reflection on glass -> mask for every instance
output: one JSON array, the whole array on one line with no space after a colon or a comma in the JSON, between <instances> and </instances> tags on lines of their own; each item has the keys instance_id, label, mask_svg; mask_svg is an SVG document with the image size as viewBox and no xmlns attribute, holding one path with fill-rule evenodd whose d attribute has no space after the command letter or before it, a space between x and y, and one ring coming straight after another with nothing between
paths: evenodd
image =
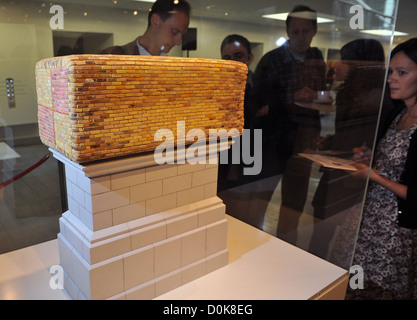
<instances>
[{"instance_id":1,"label":"reflection on glass","mask_svg":"<svg viewBox=\"0 0 417 320\"><path fill-rule=\"evenodd\" d=\"M367 181L357 181L346 171L325 167L298 155L305 152L350 159L354 147L366 146L372 150L379 116L383 118L389 105L383 94L386 70L398 1L393 0L360 2L362 10L353 10L351 1L322 0L314 3L313 11L299 10L287 27L285 20L268 19L262 16L292 11L297 4L292 1L222 1L215 4L205 0L189 0L192 8L189 28L195 30L197 42L196 50L184 50L180 44L170 50L169 55L222 59L221 44L226 35L240 34L251 44L250 74L255 74L245 95L245 129L263 129L262 154L262 172L254 177L243 175L244 165L219 166L218 195L227 205L227 213L271 234L309 251L346 269L350 267ZM18 154L21 158L0 159L1 182L20 172L41 158L47 151L39 141L37 131L37 108L34 69L36 61L53 56L80 53L97 53L107 47L126 44L146 32L148 13L152 3L137 1L58 1L54 3L64 8L63 23L54 28L49 23L53 15L49 11L51 4L39 1L6 1L0 2L0 35L8 44L0 48L0 142ZM25 186L13 184L0 190L0 240L2 252L44 241L58 232L58 218L62 212L60 183L56 163L50 158L45 164L20 180ZM8 108L6 81L14 78L15 108ZM44 204L43 212L22 216L17 213L19 208L26 208L33 213L36 201ZM371 35L362 31L379 29L389 31L387 36ZM48 232L37 227L45 216L49 216ZM330 99L318 100L317 91L329 91ZM312 23L316 15L331 20L324 23ZM48 177L42 192L39 179ZM33 235L22 242L23 234L28 234L33 230ZM53 168L47 173L42 171L47 163ZM48 193L47 199L38 200ZM280 38L288 41L277 43Z\"/></svg>"}]
</instances>

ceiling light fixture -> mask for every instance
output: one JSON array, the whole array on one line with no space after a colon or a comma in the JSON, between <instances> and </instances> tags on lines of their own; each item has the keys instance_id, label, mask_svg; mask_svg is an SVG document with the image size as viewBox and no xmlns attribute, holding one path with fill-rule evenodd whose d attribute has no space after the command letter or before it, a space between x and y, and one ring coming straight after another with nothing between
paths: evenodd
<instances>
[{"instance_id":1,"label":"ceiling light fixture","mask_svg":"<svg viewBox=\"0 0 417 320\"><path fill-rule=\"evenodd\" d=\"M362 30L359 32L363 33L370 34L378 36L391 36L393 33L393 31L392 30L382 29L370 29L368 30ZM394 31L394 37L395 36L405 36L409 34L407 33L406 33L398 31Z\"/></svg>"},{"instance_id":2,"label":"ceiling light fixture","mask_svg":"<svg viewBox=\"0 0 417 320\"><path fill-rule=\"evenodd\" d=\"M263 19L264 18L279 20L284 21L286 20L289 13L290 12L285 12L287 13L279 13L262 15ZM317 16L317 23L327 23L334 22L335 20L328 18L323 17L321 16Z\"/></svg>"},{"instance_id":3,"label":"ceiling light fixture","mask_svg":"<svg viewBox=\"0 0 417 320\"><path fill-rule=\"evenodd\" d=\"M281 37L277 39L276 43L275 43L277 47L279 47L283 45L286 41L286 38L282 36Z\"/></svg>"}]
</instances>

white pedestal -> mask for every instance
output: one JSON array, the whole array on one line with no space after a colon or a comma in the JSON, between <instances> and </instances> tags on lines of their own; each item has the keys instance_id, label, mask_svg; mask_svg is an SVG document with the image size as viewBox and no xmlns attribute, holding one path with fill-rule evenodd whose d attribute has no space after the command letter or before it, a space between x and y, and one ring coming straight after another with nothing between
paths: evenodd
<instances>
[{"instance_id":1,"label":"white pedestal","mask_svg":"<svg viewBox=\"0 0 417 320\"><path fill-rule=\"evenodd\" d=\"M217 196L217 164L208 164L209 155L207 155L207 164L174 164L156 165L152 154L133 157L86 165L76 164L51 148L53 155L65 165L66 181L69 209L60 219L60 232L58 236L60 263L65 272L64 287L69 296L74 299L152 299L171 290L228 264L227 235L227 223L224 204Z\"/></svg>"}]
</instances>

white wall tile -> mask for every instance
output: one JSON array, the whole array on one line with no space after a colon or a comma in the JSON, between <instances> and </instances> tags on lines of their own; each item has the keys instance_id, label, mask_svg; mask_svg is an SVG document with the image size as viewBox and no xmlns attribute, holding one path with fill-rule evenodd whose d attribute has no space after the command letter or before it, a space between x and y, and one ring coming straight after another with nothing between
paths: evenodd
<instances>
[{"instance_id":1,"label":"white wall tile","mask_svg":"<svg viewBox=\"0 0 417 320\"><path fill-rule=\"evenodd\" d=\"M127 223L123 223L115 225L114 225L108 228L103 229L95 231L92 236L91 240L91 243L95 243L101 241L112 238L119 235L125 235L129 233L129 227Z\"/></svg>"},{"instance_id":2,"label":"white wall tile","mask_svg":"<svg viewBox=\"0 0 417 320\"><path fill-rule=\"evenodd\" d=\"M181 237L174 237L160 242L155 244L155 276L158 277L165 274L177 269L181 267Z\"/></svg>"},{"instance_id":3,"label":"white wall tile","mask_svg":"<svg viewBox=\"0 0 417 320\"><path fill-rule=\"evenodd\" d=\"M206 258L206 263L207 273L213 272L214 271L227 265L229 257L229 253L227 249L221 251Z\"/></svg>"},{"instance_id":4,"label":"white wall tile","mask_svg":"<svg viewBox=\"0 0 417 320\"><path fill-rule=\"evenodd\" d=\"M166 164L166 165L150 167L151 168L146 168L146 182L165 179L166 178L176 176L178 173L177 169L177 165L172 165Z\"/></svg>"},{"instance_id":5,"label":"white wall tile","mask_svg":"<svg viewBox=\"0 0 417 320\"><path fill-rule=\"evenodd\" d=\"M96 177L92 179L90 179L86 177L85 178L90 180L89 192L85 190L92 195L93 195L110 191L111 189L110 176L106 175L107 176Z\"/></svg>"},{"instance_id":6,"label":"white wall tile","mask_svg":"<svg viewBox=\"0 0 417 320\"><path fill-rule=\"evenodd\" d=\"M78 203L82 205L84 204L85 192L85 191L81 189L78 185L74 184L72 184L72 196Z\"/></svg>"},{"instance_id":7,"label":"white wall tile","mask_svg":"<svg viewBox=\"0 0 417 320\"><path fill-rule=\"evenodd\" d=\"M72 214L78 217L79 217L80 211L80 205L78 201L72 197L70 196L67 197L68 206L69 212L70 210Z\"/></svg>"},{"instance_id":8,"label":"white wall tile","mask_svg":"<svg viewBox=\"0 0 417 320\"><path fill-rule=\"evenodd\" d=\"M226 249L227 237L227 228L228 224L226 219L219 221L214 223L207 226L206 255L208 256L216 253L225 249Z\"/></svg>"},{"instance_id":9,"label":"white wall tile","mask_svg":"<svg viewBox=\"0 0 417 320\"><path fill-rule=\"evenodd\" d=\"M151 281L130 289L125 292L126 298L126 300L150 300L156 297L156 291L155 280L151 280Z\"/></svg>"},{"instance_id":10,"label":"white wall tile","mask_svg":"<svg viewBox=\"0 0 417 320\"><path fill-rule=\"evenodd\" d=\"M177 203L178 206L182 206L188 204L199 201L204 200L205 192L204 186L205 185L193 188L183 191L178 192L177 195L178 202Z\"/></svg>"},{"instance_id":11,"label":"white wall tile","mask_svg":"<svg viewBox=\"0 0 417 320\"><path fill-rule=\"evenodd\" d=\"M192 175L190 174L183 174L185 175L181 175L164 179L163 180L163 193L164 195L184 190L191 188L191 181Z\"/></svg>"},{"instance_id":12,"label":"white wall tile","mask_svg":"<svg viewBox=\"0 0 417 320\"><path fill-rule=\"evenodd\" d=\"M141 228L130 233L132 250L144 247L167 239L167 235L166 224L165 222L161 222L147 227Z\"/></svg>"},{"instance_id":13,"label":"white wall tile","mask_svg":"<svg viewBox=\"0 0 417 320\"><path fill-rule=\"evenodd\" d=\"M217 194L217 181L215 182L209 183L205 185L205 193L204 197L207 199L208 198L215 197Z\"/></svg>"},{"instance_id":14,"label":"white wall tile","mask_svg":"<svg viewBox=\"0 0 417 320\"><path fill-rule=\"evenodd\" d=\"M64 284L64 288L66 292L66 294L68 294L71 299L76 300L86 300L84 295L83 295L67 273L65 272L65 268L64 270L64 280L63 278Z\"/></svg>"},{"instance_id":15,"label":"white wall tile","mask_svg":"<svg viewBox=\"0 0 417 320\"><path fill-rule=\"evenodd\" d=\"M168 238L196 229L198 226L198 214L196 213L190 213L192 214L188 214L177 217L167 221L166 223L167 229L167 238Z\"/></svg>"},{"instance_id":16,"label":"white wall tile","mask_svg":"<svg viewBox=\"0 0 417 320\"><path fill-rule=\"evenodd\" d=\"M124 277L124 284L125 290L127 290L154 279L155 276L154 271L154 249L152 245L128 253L123 255Z\"/></svg>"},{"instance_id":17,"label":"white wall tile","mask_svg":"<svg viewBox=\"0 0 417 320\"><path fill-rule=\"evenodd\" d=\"M131 251L130 233L120 235L101 241L95 243L91 245L90 252L90 259L89 263L94 264L105 260L110 259Z\"/></svg>"},{"instance_id":18,"label":"white wall tile","mask_svg":"<svg viewBox=\"0 0 417 320\"><path fill-rule=\"evenodd\" d=\"M106 299L106 300L110 300L119 301L126 300L126 294L127 293L123 292L119 294L117 294L115 295Z\"/></svg>"},{"instance_id":19,"label":"white wall tile","mask_svg":"<svg viewBox=\"0 0 417 320\"><path fill-rule=\"evenodd\" d=\"M222 203L217 205L207 208L198 211L199 217L199 227L204 226L224 219L225 217L225 212L226 206Z\"/></svg>"},{"instance_id":20,"label":"white wall tile","mask_svg":"<svg viewBox=\"0 0 417 320\"><path fill-rule=\"evenodd\" d=\"M145 183L145 169L138 169L111 175L111 187L113 190L122 188L136 185Z\"/></svg>"},{"instance_id":21,"label":"white wall tile","mask_svg":"<svg viewBox=\"0 0 417 320\"><path fill-rule=\"evenodd\" d=\"M192 184L193 188L194 187L214 182L217 182L217 177L218 179L217 172L217 166L213 167L211 167L208 169L203 170L199 171L193 173Z\"/></svg>"},{"instance_id":22,"label":"white wall tile","mask_svg":"<svg viewBox=\"0 0 417 320\"><path fill-rule=\"evenodd\" d=\"M70 180L71 182L76 183L77 183L77 172L78 170L73 166L67 163L65 163L65 174L66 178Z\"/></svg>"},{"instance_id":23,"label":"white wall tile","mask_svg":"<svg viewBox=\"0 0 417 320\"><path fill-rule=\"evenodd\" d=\"M115 295L120 293L124 291L123 263L123 259L118 257L113 259L104 261L103 263L99 263L92 266L90 272L91 292L91 298L95 300L99 300L107 298Z\"/></svg>"},{"instance_id":24,"label":"white wall tile","mask_svg":"<svg viewBox=\"0 0 417 320\"><path fill-rule=\"evenodd\" d=\"M197 261L186 266L182 268L182 283L184 284L199 278L203 276L207 273L206 270L206 259L202 259L202 260Z\"/></svg>"},{"instance_id":25,"label":"white wall tile","mask_svg":"<svg viewBox=\"0 0 417 320\"><path fill-rule=\"evenodd\" d=\"M158 180L151 182L138 185L137 185L130 187L130 199L131 203L139 202L154 198L159 197L163 195L163 187L162 180Z\"/></svg>"},{"instance_id":26,"label":"white wall tile","mask_svg":"<svg viewBox=\"0 0 417 320\"><path fill-rule=\"evenodd\" d=\"M72 186L73 182L67 177L66 178L66 184L67 196L69 196L73 197L72 192Z\"/></svg>"},{"instance_id":27,"label":"white wall tile","mask_svg":"<svg viewBox=\"0 0 417 320\"><path fill-rule=\"evenodd\" d=\"M192 263L205 258L206 242L206 228L204 227L186 233L181 236L182 244L182 250L181 255L182 267Z\"/></svg>"},{"instance_id":28,"label":"white wall tile","mask_svg":"<svg viewBox=\"0 0 417 320\"><path fill-rule=\"evenodd\" d=\"M183 270L179 269L172 272L165 274L162 276L155 279L156 296L158 296L170 291L182 285L182 271Z\"/></svg>"},{"instance_id":29,"label":"white wall tile","mask_svg":"<svg viewBox=\"0 0 417 320\"><path fill-rule=\"evenodd\" d=\"M192 164L188 164L178 165L178 175L180 175L190 173L201 170L203 170L207 167L206 166L205 164L201 164L197 163L193 165Z\"/></svg>"},{"instance_id":30,"label":"white wall tile","mask_svg":"<svg viewBox=\"0 0 417 320\"><path fill-rule=\"evenodd\" d=\"M57 236L58 242L59 254L59 258L60 264L64 269L68 276L72 278L74 277L73 263L75 262L72 251L73 247L72 246L60 232Z\"/></svg>"},{"instance_id":31,"label":"white wall tile","mask_svg":"<svg viewBox=\"0 0 417 320\"><path fill-rule=\"evenodd\" d=\"M86 199L87 204L91 198L92 213L95 213L103 211L128 205L130 203L129 196L129 188L115 190L108 192L95 195ZM88 209L88 205L84 206Z\"/></svg>"},{"instance_id":32,"label":"white wall tile","mask_svg":"<svg viewBox=\"0 0 417 320\"><path fill-rule=\"evenodd\" d=\"M113 209L113 223L114 225L134 220L144 217L146 213L145 204L144 200L143 202L134 203L129 205Z\"/></svg>"},{"instance_id":33,"label":"white wall tile","mask_svg":"<svg viewBox=\"0 0 417 320\"><path fill-rule=\"evenodd\" d=\"M177 207L177 198L176 194L171 194L160 197L159 197L152 199L146 200L146 215L149 215L161 212Z\"/></svg>"},{"instance_id":34,"label":"white wall tile","mask_svg":"<svg viewBox=\"0 0 417 320\"><path fill-rule=\"evenodd\" d=\"M91 281L90 274L90 265L75 251L73 251L73 275L72 279L84 296L88 299L92 299L91 291L91 287L95 287L97 285Z\"/></svg>"},{"instance_id":35,"label":"white wall tile","mask_svg":"<svg viewBox=\"0 0 417 320\"><path fill-rule=\"evenodd\" d=\"M63 224L65 224L65 240L69 242L74 249L78 251L81 255L83 251L83 238L79 231L72 225L67 221L69 220L65 220L64 219Z\"/></svg>"},{"instance_id":36,"label":"white wall tile","mask_svg":"<svg viewBox=\"0 0 417 320\"><path fill-rule=\"evenodd\" d=\"M113 214L112 210L109 210L105 211L93 214L93 230L95 231L107 228L112 226L113 224Z\"/></svg>"},{"instance_id":37,"label":"white wall tile","mask_svg":"<svg viewBox=\"0 0 417 320\"><path fill-rule=\"evenodd\" d=\"M93 214L86 209L82 206L80 204L79 209L79 213L78 217L89 229L94 230L94 227Z\"/></svg>"},{"instance_id":38,"label":"white wall tile","mask_svg":"<svg viewBox=\"0 0 417 320\"><path fill-rule=\"evenodd\" d=\"M159 213L148 216L132 221L127 222L128 227L131 232L143 228L159 223L164 222L165 218L163 214L162 213Z\"/></svg>"}]
</instances>

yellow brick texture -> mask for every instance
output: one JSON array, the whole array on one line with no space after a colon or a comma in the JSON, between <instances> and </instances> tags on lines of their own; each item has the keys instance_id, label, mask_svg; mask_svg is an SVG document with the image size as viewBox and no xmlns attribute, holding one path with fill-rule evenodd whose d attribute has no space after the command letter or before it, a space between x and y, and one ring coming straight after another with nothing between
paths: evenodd
<instances>
[{"instance_id":1,"label":"yellow brick texture","mask_svg":"<svg viewBox=\"0 0 417 320\"><path fill-rule=\"evenodd\" d=\"M41 60L36 65L36 83L38 102L38 114L40 137L44 144L60 152L73 161L81 163L153 151L162 142L154 140L155 132L160 129L169 129L177 136L177 121L185 121L186 132L192 129L202 129L208 138L210 129L238 129L240 133L243 126L243 108L247 69L246 65L232 61L211 59L109 55L72 55Z\"/></svg>"}]
</instances>

